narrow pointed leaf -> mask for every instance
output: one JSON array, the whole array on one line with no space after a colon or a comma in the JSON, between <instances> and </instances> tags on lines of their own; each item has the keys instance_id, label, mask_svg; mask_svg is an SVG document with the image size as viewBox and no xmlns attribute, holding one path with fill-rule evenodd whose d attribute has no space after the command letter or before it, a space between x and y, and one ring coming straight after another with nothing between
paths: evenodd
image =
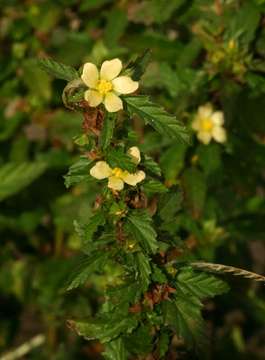
<instances>
[{"instance_id":1,"label":"narrow pointed leaf","mask_svg":"<svg viewBox=\"0 0 265 360\"><path fill-rule=\"evenodd\" d=\"M89 340L98 339L103 343L108 342L116 338L122 334L130 334L137 325L137 321L135 316L131 316L115 319L115 314L113 319L111 315L106 319L99 319L95 320L91 319L90 321L70 321L69 323L70 327L74 329L79 335Z\"/></svg>"},{"instance_id":2,"label":"narrow pointed leaf","mask_svg":"<svg viewBox=\"0 0 265 360\"><path fill-rule=\"evenodd\" d=\"M135 239L140 243L145 251L155 253L158 247L158 243L156 239L157 235L152 225L152 220L148 213L144 211L134 210L128 217L125 226L126 231Z\"/></svg>"},{"instance_id":3,"label":"narrow pointed leaf","mask_svg":"<svg viewBox=\"0 0 265 360\"><path fill-rule=\"evenodd\" d=\"M77 71L72 67L55 61L51 59L45 58L41 58L43 59L38 59L37 62L41 68L51 75L55 77L55 78L62 79L67 81L71 81L80 77Z\"/></svg>"},{"instance_id":4,"label":"narrow pointed leaf","mask_svg":"<svg viewBox=\"0 0 265 360\"><path fill-rule=\"evenodd\" d=\"M136 253L135 257L137 269L138 273L137 276L141 285L143 291L147 291L150 281L151 269L149 261L149 258L142 253L140 252L138 253Z\"/></svg>"},{"instance_id":5,"label":"narrow pointed leaf","mask_svg":"<svg viewBox=\"0 0 265 360\"><path fill-rule=\"evenodd\" d=\"M179 141L189 143L190 139L189 132L183 124L177 120L175 116L168 113L160 106L150 101L150 99L146 96L124 96L123 98L126 104L131 115L136 115L143 119L147 123L153 127L158 132L163 135Z\"/></svg>"},{"instance_id":6,"label":"narrow pointed leaf","mask_svg":"<svg viewBox=\"0 0 265 360\"><path fill-rule=\"evenodd\" d=\"M189 268L182 270L177 277L177 286L188 296L193 295L201 300L209 297L213 297L221 294L228 291L229 289L228 285L223 281L215 276L202 272L196 272Z\"/></svg>"},{"instance_id":7,"label":"narrow pointed leaf","mask_svg":"<svg viewBox=\"0 0 265 360\"><path fill-rule=\"evenodd\" d=\"M103 127L100 137L100 145L103 150L106 150L107 148L110 144L112 138L115 125L116 115L115 113L107 113L107 115L104 120Z\"/></svg>"},{"instance_id":8,"label":"narrow pointed leaf","mask_svg":"<svg viewBox=\"0 0 265 360\"><path fill-rule=\"evenodd\" d=\"M194 262L190 264L193 268L194 268L206 271L222 274L229 274L257 281L264 282L265 282L265 276L261 275L245 270L231 266L221 264L217 264L204 262Z\"/></svg>"},{"instance_id":9,"label":"narrow pointed leaf","mask_svg":"<svg viewBox=\"0 0 265 360\"><path fill-rule=\"evenodd\" d=\"M93 255L89 256L85 256L80 259L76 267L75 267L71 273L70 279L68 281L66 288L68 291L78 287L86 282L90 275L95 272L97 271L101 271L103 268L108 258L108 254L103 252L104 253L100 253Z\"/></svg>"}]
</instances>

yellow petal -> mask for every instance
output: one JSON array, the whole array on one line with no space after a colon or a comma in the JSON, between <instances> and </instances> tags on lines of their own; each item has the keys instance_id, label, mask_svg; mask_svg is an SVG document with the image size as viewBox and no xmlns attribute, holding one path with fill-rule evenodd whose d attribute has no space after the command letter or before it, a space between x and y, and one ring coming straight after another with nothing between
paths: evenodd
<instances>
[{"instance_id":1,"label":"yellow petal","mask_svg":"<svg viewBox=\"0 0 265 360\"><path fill-rule=\"evenodd\" d=\"M90 169L90 175L97 179L101 180L106 178L110 176L112 172L112 171L108 164L104 161L98 161L95 165L95 166Z\"/></svg>"},{"instance_id":2,"label":"yellow petal","mask_svg":"<svg viewBox=\"0 0 265 360\"><path fill-rule=\"evenodd\" d=\"M132 174L126 171L124 173L122 177L123 181L128 184L132 186L134 186L138 183L145 179L145 175L144 171L140 170L133 174Z\"/></svg>"},{"instance_id":3,"label":"yellow petal","mask_svg":"<svg viewBox=\"0 0 265 360\"><path fill-rule=\"evenodd\" d=\"M89 106L94 107L98 106L103 100L103 96L96 90L87 90L84 95L85 100L88 102Z\"/></svg>"},{"instance_id":4,"label":"yellow petal","mask_svg":"<svg viewBox=\"0 0 265 360\"><path fill-rule=\"evenodd\" d=\"M200 106L198 110L198 113L199 117L203 118L207 118L211 116L213 111L213 108L211 104L205 104L207 105Z\"/></svg>"},{"instance_id":5,"label":"yellow petal","mask_svg":"<svg viewBox=\"0 0 265 360\"><path fill-rule=\"evenodd\" d=\"M206 145L210 143L212 137L211 133L207 132L199 132L197 135L198 139L204 144Z\"/></svg>"},{"instance_id":6,"label":"yellow petal","mask_svg":"<svg viewBox=\"0 0 265 360\"><path fill-rule=\"evenodd\" d=\"M83 68L83 72L82 73L81 78L86 85L91 88L95 88L97 84L98 78L99 80L99 75L97 67L92 63L85 63Z\"/></svg>"},{"instance_id":7,"label":"yellow petal","mask_svg":"<svg viewBox=\"0 0 265 360\"><path fill-rule=\"evenodd\" d=\"M115 59L107 61L104 61L101 67L100 73L100 77L101 79L110 80L108 81L112 80L118 76L121 71L122 67L122 61L117 58L115 58Z\"/></svg>"},{"instance_id":8,"label":"yellow petal","mask_svg":"<svg viewBox=\"0 0 265 360\"><path fill-rule=\"evenodd\" d=\"M110 178L109 176L108 187L114 190L120 191L121 190L124 188L124 184L123 180L117 177L113 176L111 176Z\"/></svg>"},{"instance_id":9,"label":"yellow petal","mask_svg":"<svg viewBox=\"0 0 265 360\"><path fill-rule=\"evenodd\" d=\"M224 115L222 111L215 111L212 115L211 117L212 121L215 125L219 125L219 126L223 125L224 121Z\"/></svg>"},{"instance_id":10,"label":"yellow petal","mask_svg":"<svg viewBox=\"0 0 265 360\"><path fill-rule=\"evenodd\" d=\"M123 105L121 99L115 94L111 92L107 93L104 100L104 104L108 112L116 112L122 109L123 109Z\"/></svg>"},{"instance_id":11,"label":"yellow petal","mask_svg":"<svg viewBox=\"0 0 265 360\"><path fill-rule=\"evenodd\" d=\"M127 152L128 154L132 159L132 160L135 164L139 164L141 160L141 158L140 151L138 147L134 146L134 147L129 148Z\"/></svg>"},{"instance_id":12,"label":"yellow petal","mask_svg":"<svg viewBox=\"0 0 265 360\"><path fill-rule=\"evenodd\" d=\"M224 128L217 126L215 126L212 132L212 135L215 140L220 143L224 143L225 142L227 137L226 136L226 130Z\"/></svg>"},{"instance_id":13,"label":"yellow petal","mask_svg":"<svg viewBox=\"0 0 265 360\"><path fill-rule=\"evenodd\" d=\"M196 116L192 123L192 129L196 130L197 132L200 128L200 118L197 116Z\"/></svg>"},{"instance_id":14,"label":"yellow petal","mask_svg":"<svg viewBox=\"0 0 265 360\"><path fill-rule=\"evenodd\" d=\"M115 78L112 82L113 86L115 91L121 94L128 94L132 93L138 89L139 85L140 84L136 81L134 81L128 76L122 76Z\"/></svg>"}]
</instances>

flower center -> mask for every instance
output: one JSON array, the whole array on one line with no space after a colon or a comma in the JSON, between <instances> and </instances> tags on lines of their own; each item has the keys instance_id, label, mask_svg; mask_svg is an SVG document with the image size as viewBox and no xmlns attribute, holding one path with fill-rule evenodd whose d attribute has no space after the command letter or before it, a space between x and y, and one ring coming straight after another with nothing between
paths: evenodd
<instances>
[{"instance_id":1,"label":"flower center","mask_svg":"<svg viewBox=\"0 0 265 360\"><path fill-rule=\"evenodd\" d=\"M112 175L118 178L121 178L124 172L123 170L117 167L116 166L113 170L112 168Z\"/></svg>"},{"instance_id":2,"label":"flower center","mask_svg":"<svg viewBox=\"0 0 265 360\"><path fill-rule=\"evenodd\" d=\"M201 121L201 126L202 130L208 132L212 130L213 126L213 124L211 120L207 118L203 118Z\"/></svg>"},{"instance_id":3,"label":"flower center","mask_svg":"<svg viewBox=\"0 0 265 360\"><path fill-rule=\"evenodd\" d=\"M100 80L99 79L96 87L96 88L101 95L105 95L114 88L113 87L113 86L111 82L103 79Z\"/></svg>"}]
</instances>

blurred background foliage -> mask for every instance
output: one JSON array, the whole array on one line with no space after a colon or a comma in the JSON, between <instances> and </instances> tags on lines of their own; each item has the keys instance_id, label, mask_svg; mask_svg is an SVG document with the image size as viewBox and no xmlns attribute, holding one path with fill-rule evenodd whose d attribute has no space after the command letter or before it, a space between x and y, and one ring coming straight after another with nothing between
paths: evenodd
<instances>
[{"instance_id":1,"label":"blurred background foliage","mask_svg":"<svg viewBox=\"0 0 265 360\"><path fill-rule=\"evenodd\" d=\"M90 205L96 190L89 181L65 191L63 176L79 154L73 140L80 130L82 120L81 115L63 109L61 98L64 82L52 78L36 66L34 59L47 56L78 68L87 60L100 64L103 60L119 57L127 61L147 48L152 50L152 59L141 85L141 92L149 94L188 125L199 106L207 102L213 103L216 109L224 110L228 141L224 146L215 143L205 146L194 140L192 147L177 144L149 130L145 132L137 125L142 147L160 163L168 186L181 187L184 196L165 196L163 216L165 231L171 235L180 234L179 249L188 248L195 258L232 265L265 274L264 218L265 212L264 188L265 168L265 121L264 116L265 94L265 35L264 20L265 0L169 0L57 0L0 0L1 9L0 28L0 106L0 201L1 261L0 284L0 354L15 348L38 334L45 334L45 344L29 353L26 359L100 359L102 348L96 343L84 341L67 328L65 319L92 314L98 306L97 290L105 286L106 278L94 277L85 288L69 293L63 292L66 277L80 245L78 237L74 231L73 220L77 218L85 220L91 213ZM224 296L206 303L205 312L211 343L209 359L264 359L265 347L265 311L264 288L251 282L227 279L231 282L232 291ZM193 355L179 349L177 353L172 352L170 359L191 359ZM134 346L141 347L140 338L135 340ZM115 269L108 269L110 281Z\"/></svg>"}]
</instances>

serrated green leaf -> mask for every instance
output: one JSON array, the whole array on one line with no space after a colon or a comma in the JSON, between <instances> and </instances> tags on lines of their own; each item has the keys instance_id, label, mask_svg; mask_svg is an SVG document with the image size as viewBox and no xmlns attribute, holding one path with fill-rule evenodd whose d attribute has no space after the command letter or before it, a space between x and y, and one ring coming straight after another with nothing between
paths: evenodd
<instances>
[{"instance_id":1,"label":"serrated green leaf","mask_svg":"<svg viewBox=\"0 0 265 360\"><path fill-rule=\"evenodd\" d=\"M48 73L56 78L61 79L68 81L71 81L80 77L78 73L73 67L57 62L51 59L43 58L41 59L37 59L37 64L44 70Z\"/></svg>"},{"instance_id":2,"label":"serrated green leaf","mask_svg":"<svg viewBox=\"0 0 265 360\"><path fill-rule=\"evenodd\" d=\"M171 115L158 105L151 102L147 96L124 96L123 98L126 104L131 115L137 115L150 125L157 131L161 134L177 140L183 142L189 143L190 137L189 133L185 126L181 122L177 121L175 116Z\"/></svg>"},{"instance_id":3,"label":"serrated green leaf","mask_svg":"<svg viewBox=\"0 0 265 360\"><path fill-rule=\"evenodd\" d=\"M209 342L205 332L205 323L201 313L201 309L195 305L192 300L184 296L178 295L175 300L175 305L177 309L177 316L175 325L179 332L179 335L186 341L188 345L205 351L205 345Z\"/></svg>"},{"instance_id":4,"label":"serrated green leaf","mask_svg":"<svg viewBox=\"0 0 265 360\"><path fill-rule=\"evenodd\" d=\"M213 277L205 273L196 273L190 268L186 268L181 271L177 277L176 286L176 293L174 293L174 300L165 302L163 306L164 319L166 323L174 328L178 336L182 337L186 341L188 346L200 348L201 350L205 349L207 342L207 337L205 333L205 327L201 312L202 304L200 300L220 294L228 290L228 286L221 280L213 276Z\"/></svg>"},{"instance_id":5,"label":"serrated green leaf","mask_svg":"<svg viewBox=\"0 0 265 360\"><path fill-rule=\"evenodd\" d=\"M75 329L79 335L89 340L97 339L104 343L116 338L122 334L130 334L137 325L138 322L135 316L130 316L121 318L116 317L116 313L115 315L109 314L107 318L100 319L87 322L79 321L81 322L71 321L71 327Z\"/></svg>"},{"instance_id":6,"label":"serrated green leaf","mask_svg":"<svg viewBox=\"0 0 265 360\"><path fill-rule=\"evenodd\" d=\"M181 288L182 292L188 296L193 295L201 300L209 297L213 297L221 294L228 291L229 289L228 285L220 279L212 275L208 274L204 272L196 272L189 268L181 270L177 277L177 287Z\"/></svg>"},{"instance_id":7,"label":"serrated green leaf","mask_svg":"<svg viewBox=\"0 0 265 360\"><path fill-rule=\"evenodd\" d=\"M79 224L75 221L74 225L77 232L81 239L82 240L83 246L87 246L88 243L91 242L93 236L96 231L97 231L98 227L104 225L105 221L105 219L104 215L101 210L97 212L97 213L92 216L87 224L81 225Z\"/></svg>"},{"instance_id":8,"label":"serrated green leaf","mask_svg":"<svg viewBox=\"0 0 265 360\"><path fill-rule=\"evenodd\" d=\"M106 155L106 160L109 165L113 168L117 167L130 172L135 172L136 166L136 164L132 161L131 157L127 154L121 149L110 149L110 150Z\"/></svg>"},{"instance_id":9,"label":"serrated green leaf","mask_svg":"<svg viewBox=\"0 0 265 360\"><path fill-rule=\"evenodd\" d=\"M156 239L157 234L152 226L152 220L146 211L140 210L135 210L130 213L127 219L125 226L126 231L136 239L142 246L145 251L155 253L158 248L158 243Z\"/></svg>"},{"instance_id":10,"label":"serrated green leaf","mask_svg":"<svg viewBox=\"0 0 265 360\"><path fill-rule=\"evenodd\" d=\"M43 162L33 162L13 163L14 162L6 164L0 168L0 184L1 182L0 191L0 201L4 200L4 199L17 193L27 186L31 183L41 175L43 174L47 167L47 164Z\"/></svg>"},{"instance_id":11,"label":"serrated green leaf","mask_svg":"<svg viewBox=\"0 0 265 360\"><path fill-rule=\"evenodd\" d=\"M165 301L162 306L163 315L165 324L173 328L178 336L184 339L189 347L196 347L202 349L207 343L207 337L205 333L205 328L203 319L201 315L201 310L200 306L189 299L189 298L179 294L174 301Z\"/></svg>"},{"instance_id":12,"label":"serrated green leaf","mask_svg":"<svg viewBox=\"0 0 265 360\"><path fill-rule=\"evenodd\" d=\"M147 155L144 155L144 159L143 164L146 169L154 174L158 176L161 176L161 170L159 166L153 159L153 158Z\"/></svg>"},{"instance_id":13,"label":"serrated green leaf","mask_svg":"<svg viewBox=\"0 0 265 360\"><path fill-rule=\"evenodd\" d=\"M142 253L141 252L137 252L135 255L136 266L137 270L137 278L139 282L139 284L143 292L147 291L148 287L150 283L150 279L151 271L150 262L149 258Z\"/></svg>"},{"instance_id":14,"label":"serrated green leaf","mask_svg":"<svg viewBox=\"0 0 265 360\"><path fill-rule=\"evenodd\" d=\"M88 157L82 156L79 161L72 165L69 169L68 173L64 176L66 189L73 185L75 185L85 180L89 180L89 169L92 162L93 161L87 158Z\"/></svg>"},{"instance_id":15,"label":"serrated green leaf","mask_svg":"<svg viewBox=\"0 0 265 360\"><path fill-rule=\"evenodd\" d=\"M105 344L105 351L103 352L103 356L108 360L126 360L127 358L125 346L123 341L121 337L118 338L112 341Z\"/></svg>"},{"instance_id":16,"label":"serrated green leaf","mask_svg":"<svg viewBox=\"0 0 265 360\"><path fill-rule=\"evenodd\" d=\"M168 191L168 189L165 185L160 182L156 180L150 179L152 180L146 181L143 185L143 187L145 192L150 194L157 193L164 193Z\"/></svg>"},{"instance_id":17,"label":"serrated green leaf","mask_svg":"<svg viewBox=\"0 0 265 360\"><path fill-rule=\"evenodd\" d=\"M103 268L108 258L108 254L105 252L100 252L102 253L98 253L88 256L84 256L78 260L78 264L73 270L67 283L66 290L68 291L80 286L80 285L84 284L92 273L96 271L101 271Z\"/></svg>"},{"instance_id":18,"label":"serrated green leaf","mask_svg":"<svg viewBox=\"0 0 265 360\"><path fill-rule=\"evenodd\" d=\"M106 150L107 148L110 144L112 138L115 125L115 121L117 116L116 113L107 113L107 115L104 119L103 128L101 132L99 141L100 145L103 150Z\"/></svg>"},{"instance_id":19,"label":"serrated green leaf","mask_svg":"<svg viewBox=\"0 0 265 360\"><path fill-rule=\"evenodd\" d=\"M139 288L138 282L136 282L133 278L132 282L129 281L119 286L113 287L111 289L111 287L107 289L106 294L111 304L111 309L118 307L118 308L122 308L126 309L126 313L127 313L129 306L135 304L135 303L139 298L138 288Z\"/></svg>"}]
</instances>

